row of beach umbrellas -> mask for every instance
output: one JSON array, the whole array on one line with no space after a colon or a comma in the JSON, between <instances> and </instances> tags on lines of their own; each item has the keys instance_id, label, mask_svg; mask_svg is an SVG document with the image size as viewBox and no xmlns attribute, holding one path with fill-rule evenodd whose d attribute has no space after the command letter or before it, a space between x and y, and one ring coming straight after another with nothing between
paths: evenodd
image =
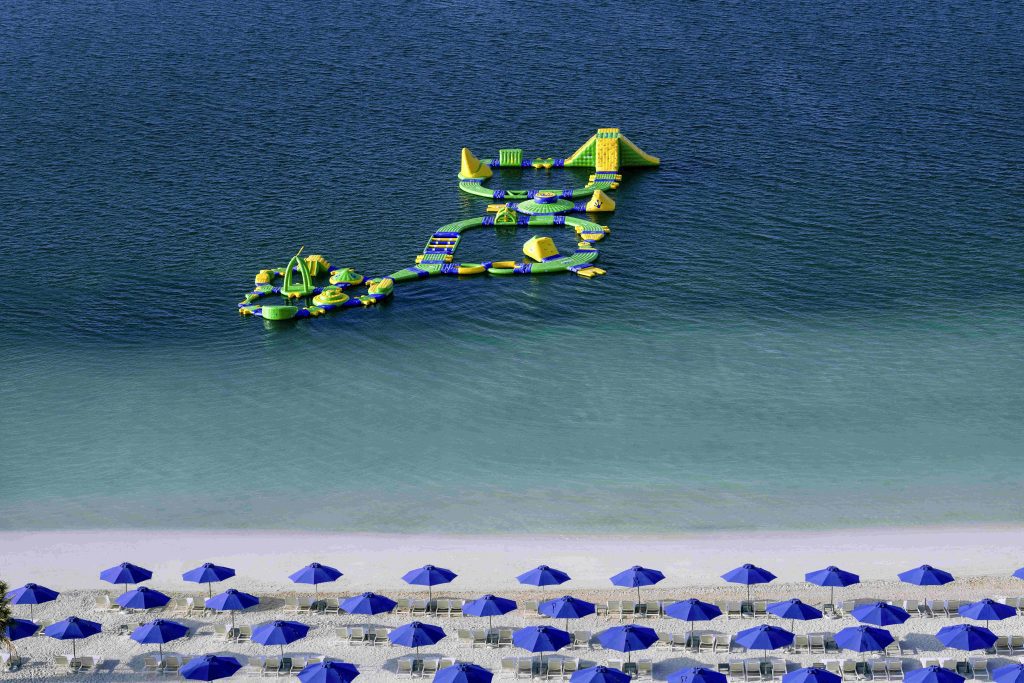
<instances>
[{"instance_id":1,"label":"row of beach umbrellas","mask_svg":"<svg viewBox=\"0 0 1024 683\"><path fill-rule=\"evenodd\" d=\"M152 578L152 571L128 562L124 562L100 572L100 580L123 586L126 594L130 585L136 585ZM665 579L664 572L635 565L611 577L612 585L636 589L639 601L641 587L654 585ZM834 602L834 589L860 583L859 575L832 566L805 574L805 580L815 585L830 588L830 602ZM427 564L403 574L403 580L412 585L425 585L429 588L428 596L432 599L432 586L451 583L458 575L449 569ZM316 593L320 584L334 582L344 575L339 569L314 562L289 575L289 579L296 583L313 585ZM209 598L213 596L212 585L235 576L235 569L208 562L182 574L183 580L208 585ZM926 564L898 574L898 578L905 583L922 586L944 585L955 580L951 573ZM572 579L566 572L545 565L541 565L515 577L520 584L541 587L564 584ZM723 574L722 578L729 582L747 586L749 600L751 586L770 582L777 578L772 572L748 563ZM6 595L15 604L39 604L56 598L56 592L31 583ZM1014 577L1024 579L1024 566L1013 573Z\"/></svg>"},{"instance_id":2,"label":"row of beach umbrellas","mask_svg":"<svg viewBox=\"0 0 1024 683\"><path fill-rule=\"evenodd\" d=\"M569 632L551 626L529 626L513 632L513 643L516 647L542 655L562 649L572 641ZM609 628L598 634L598 639L605 648L625 653L647 649L659 639L652 628L633 624ZM835 634L836 645L844 649L857 652L882 651L895 640L886 629L863 624L843 629ZM996 636L986 628L972 625L956 625L941 628L935 637L945 646L969 651L988 649L996 642ZM796 636L790 631L773 625L759 625L736 634L735 642L751 650L771 651L791 645ZM255 627L251 640L266 646L280 646L283 656L284 646L306 637L310 627L295 621L275 621ZM440 626L415 621L388 632L390 643L417 649L435 644L447 636ZM232 675L239 667L232 657L205 656L191 661L182 671L183 676L197 680L214 680ZM136 628L130 636L141 644L159 644L162 657L162 644L181 638L188 632L188 627L173 621L158 619ZM46 628L43 633L52 638L72 641L72 655L76 657L75 642L101 632L101 624L76 617L71 617ZM36 625L24 620L14 620L6 633L12 640L34 634ZM312 669L309 680L343 680L330 677L342 674L322 666ZM874 609L876 621L899 623L900 614L886 616L884 608L868 605ZM469 676L466 669L460 669L454 676ZM1014 678L1012 683L1024 683L1024 678ZM313 678L313 672L324 678ZM931 683L951 683L947 681L935 681ZM1008 676L1003 683L1010 683Z\"/></svg>"}]
</instances>

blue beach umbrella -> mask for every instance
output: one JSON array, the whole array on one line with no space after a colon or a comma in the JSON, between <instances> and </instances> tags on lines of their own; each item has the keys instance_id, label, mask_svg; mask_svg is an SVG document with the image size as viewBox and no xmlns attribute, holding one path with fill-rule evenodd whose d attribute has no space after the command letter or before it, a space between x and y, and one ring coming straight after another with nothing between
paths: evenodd
<instances>
[{"instance_id":1,"label":"blue beach umbrella","mask_svg":"<svg viewBox=\"0 0 1024 683\"><path fill-rule=\"evenodd\" d=\"M29 620L19 619L12 619L4 628L3 634L8 640L13 641L28 637L34 635L38 629L38 625Z\"/></svg>"},{"instance_id":2,"label":"blue beach umbrella","mask_svg":"<svg viewBox=\"0 0 1024 683\"><path fill-rule=\"evenodd\" d=\"M435 673L434 678L435 683L490 683L493 677L491 672L477 665L469 663L459 663L440 669Z\"/></svg>"},{"instance_id":3,"label":"blue beach umbrella","mask_svg":"<svg viewBox=\"0 0 1024 683\"><path fill-rule=\"evenodd\" d=\"M1024 580L1024 567L1022 567L1013 572L1012 576L1016 578Z\"/></svg>"},{"instance_id":4,"label":"blue beach umbrella","mask_svg":"<svg viewBox=\"0 0 1024 683\"><path fill-rule=\"evenodd\" d=\"M397 604L394 600L372 592L363 592L365 593L350 597L341 602L340 606L346 613L353 614L376 615L393 611Z\"/></svg>"},{"instance_id":5,"label":"blue beach umbrella","mask_svg":"<svg viewBox=\"0 0 1024 683\"><path fill-rule=\"evenodd\" d=\"M332 582L343 576L341 570L314 562L288 576L293 583L313 584L316 596L318 599L318 584Z\"/></svg>"},{"instance_id":6,"label":"blue beach umbrella","mask_svg":"<svg viewBox=\"0 0 1024 683\"><path fill-rule=\"evenodd\" d=\"M727 683L728 679L725 675L714 670L703 667L688 667L676 671L668 675L667 679L668 683Z\"/></svg>"},{"instance_id":7,"label":"blue beach umbrella","mask_svg":"<svg viewBox=\"0 0 1024 683\"><path fill-rule=\"evenodd\" d=\"M114 584L124 585L124 592L127 592L127 586L130 584L136 584L152 578L152 571L127 562L124 562L119 565L103 570L99 575L101 580Z\"/></svg>"},{"instance_id":8,"label":"blue beach umbrella","mask_svg":"<svg viewBox=\"0 0 1024 683\"><path fill-rule=\"evenodd\" d=\"M949 573L926 564L918 567L898 574L898 578L903 582L914 585L923 586L929 586L944 585L953 581L954 577Z\"/></svg>"},{"instance_id":9,"label":"blue beach umbrella","mask_svg":"<svg viewBox=\"0 0 1024 683\"><path fill-rule=\"evenodd\" d=\"M98 633L101 631L101 624L73 616L44 628L44 635L60 640L71 640L73 645L73 653L72 658L76 658L76 650L75 641L89 637Z\"/></svg>"},{"instance_id":10,"label":"blue beach umbrella","mask_svg":"<svg viewBox=\"0 0 1024 683\"><path fill-rule=\"evenodd\" d=\"M515 610L518 604L513 600L499 597L489 594L487 594L475 600L465 603L462 608L463 614L469 616L484 617L488 617L488 628L491 629L493 616L498 616L503 615Z\"/></svg>"},{"instance_id":11,"label":"blue beach umbrella","mask_svg":"<svg viewBox=\"0 0 1024 683\"><path fill-rule=\"evenodd\" d=\"M541 565L535 568L521 574L516 577L520 584L544 587L551 585L559 585L571 580L570 576L566 573L560 570L545 565Z\"/></svg>"},{"instance_id":12,"label":"blue beach umbrella","mask_svg":"<svg viewBox=\"0 0 1024 683\"><path fill-rule=\"evenodd\" d=\"M530 652L541 653L540 662L543 666L543 653L557 651L568 645L571 640L570 634L564 631L551 626L531 626L516 630L513 634L513 645Z\"/></svg>"},{"instance_id":13,"label":"blue beach umbrella","mask_svg":"<svg viewBox=\"0 0 1024 683\"><path fill-rule=\"evenodd\" d=\"M307 665L297 676L302 683L348 683L358 676L359 672L355 665L339 661L327 661Z\"/></svg>"},{"instance_id":14,"label":"blue beach umbrella","mask_svg":"<svg viewBox=\"0 0 1024 683\"><path fill-rule=\"evenodd\" d=\"M233 657L205 655L192 659L181 667L180 672L183 678L190 680L211 681L231 677L241 668L241 664Z\"/></svg>"},{"instance_id":15,"label":"blue beach umbrella","mask_svg":"<svg viewBox=\"0 0 1024 683\"><path fill-rule=\"evenodd\" d=\"M212 597L212 583L222 581L235 576L235 570L231 568L217 565L213 563L207 562L200 566L183 573L182 577L185 581L197 583L204 583L208 585L208 597Z\"/></svg>"},{"instance_id":16,"label":"blue beach umbrella","mask_svg":"<svg viewBox=\"0 0 1024 683\"><path fill-rule=\"evenodd\" d=\"M665 576L661 571L647 568L638 565L634 565L628 569L621 572L611 577L611 581L613 585L625 587L635 587L637 591L637 597L638 603L641 599L640 594L640 587L643 586L653 585L663 580Z\"/></svg>"},{"instance_id":17,"label":"blue beach umbrella","mask_svg":"<svg viewBox=\"0 0 1024 683\"><path fill-rule=\"evenodd\" d=\"M830 587L830 604L834 604L834 591L835 587L844 587L859 583L860 579L858 575L841 569L835 566L828 566L828 567L805 574L805 580L815 585L826 587Z\"/></svg>"},{"instance_id":18,"label":"blue beach umbrella","mask_svg":"<svg viewBox=\"0 0 1024 683\"><path fill-rule=\"evenodd\" d=\"M229 611L231 614L231 628L234 629L234 612L247 609L254 606L259 603L259 599L255 596L233 589L228 589L226 591L206 600L205 604L207 608L217 611Z\"/></svg>"},{"instance_id":19,"label":"blue beach umbrella","mask_svg":"<svg viewBox=\"0 0 1024 683\"><path fill-rule=\"evenodd\" d=\"M821 668L815 667L805 667L789 673L785 674L782 679L782 683L839 683L843 680L840 676Z\"/></svg>"},{"instance_id":20,"label":"blue beach umbrella","mask_svg":"<svg viewBox=\"0 0 1024 683\"><path fill-rule=\"evenodd\" d=\"M863 653L869 651L881 651L894 642L894 638L887 630L867 625L861 625L844 628L835 634L834 639L836 643L840 648Z\"/></svg>"},{"instance_id":21,"label":"blue beach umbrella","mask_svg":"<svg viewBox=\"0 0 1024 683\"><path fill-rule=\"evenodd\" d=\"M604 666L595 666L575 671L570 678L570 683L629 683L631 680L631 676L619 670Z\"/></svg>"},{"instance_id":22,"label":"blue beach umbrella","mask_svg":"<svg viewBox=\"0 0 1024 683\"><path fill-rule=\"evenodd\" d=\"M148 588L143 586L132 590L121 595L115 601L121 608L138 610L155 608L164 606L171 600L168 596L156 590Z\"/></svg>"},{"instance_id":23,"label":"blue beach umbrella","mask_svg":"<svg viewBox=\"0 0 1024 683\"><path fill-rule=\"evenodd\" d=\"M851 610L850 614L860 622L877 626L886 626L902 624L910 618L909 613L897 606L884 602L879 601L874 603L860 605Z\"/></svg>"},{"instance_id":24,"label":"blue beach umbrella","mask_svg":"<svg viewBox=\"0 0 1024 683\"><path fill-rule=\"evenodd\" d=\"M409 571L402 578L406 583L414 585L424 585L428 586L428 599L432 601L432 586L449 583L458 576L450 570L432 565L425 565L423 567Z\"/></svg>"},{"instance_id":25,"label":"blue beach umbrella","mask_svg":"<svg viewBox=\"0 0 1024 683\"><path fill-rule=\"evenodd\" d=\"M764 650L767 659L767 651L791 645L795 637L793 633L779 627L768 625L761 625L738 632L734 640L740 645L748 649Z\"/></svg>"},{"instance_id":26,"label":"blue beach umbrella","mask_svg":"<svg viewBox=\"0 0 1024 683\"><path fill-rule=\"evenodd\" d=\"M949 669L942 667L933 665L907 672L904 677L904 683L963 683L964 677Z\"/></svg>"},{"instance_id":27,"label":"blue beach umbrella","mask_svg":"<svg viewBox=\"0 0 1024 683\"><path fill-rule=\"evenodd\" d=\"M627 653L627 661L630 661L632 651L648 649L651 645L658 641L657 633L652 629L634 624L612 627L598 634L598 640L606 648Z\"/></svg>"},{"instance_id":28,"label":"blue beach umbrella","mask_svg":"<svg viewBox=\"0 0 1024 683\"><path fill-rule=\"evenodd\" d=\"M540 603L538 610L541 614L554 618L561 618L566 620L566 629L568 633L568 619L581 618L595 613L596 608L593 603L567 595Z\"/></svg>"},{"instance_id":29,"label":"blue beach umbrella","mask_svg":"<svg viewBox=\"0 0 1024 683\"><path fill-rule=\"evenodd\" d=\"M162 644L181 638L188 634L189 628L182 624L168 620L158 619L142 625L135 629L131 634L131 638L141 644L158 644L159 653L162 660Z\"/></svg>"},{"instance_id":30,"label":"blue beach umbrella","mask_svg":"<svg viewBox=\"0 0 1024 683\"><path fill-rule=\"evenodd\" d=\"M709 621L721 616L722 612L716 605L698 600L694 598L673 603L664 608L665 614L672 618L690 622L690 639L692 640L694 625L695 621Z\"/></svg>"},{"instance_id":31,"label":"blue beach umbrella","mask_svg":"<svg viewBox=\"0 0 1024 683\"><path fill-rule=\"evenodd\" d=\"M958 610L959 615L978 621L985 621L986 629L990 621L998 621L1012 617L1017 614L1017 609L1009 605L997 602L988 598L979 601L965 605L960 606Z\"/></svg>"},{"instance_id":32,"label":"blue beach umbrella","mask_svg":"<svg viewBox=\"0 0 1024 683\"><path fill-rule=\"evenodd\" d=\"M752 564L747 563L722 575L723 579L729 582L747 585L747 601L750 602L750 586L756 584L768 583L777 578L774 574L764 569L758 567Z\"/></svg>"},{"instance_id":33,"label":"blue beach umbrella","mask_svg":"<svg viewBox=\"0 0 1024 683\"><path fill-rule=\"evenodd\" d=\"M969 624L959 624L941 628L935 637L945 646L968 651L992 648L998 637L986 628Z\"/></svg>"},{"instance_id":34,"label":"blue beach umbrella","mask_svg":"<svg viewBox=\"0 0 1024 683\"><path fill-rule=\"evenodd\" d=\"M415 648L418 657L418 647L432 645L443 639L446 635L441 627L415 621L394 629L388 633L388 639L392 644Z\"/></svg>"},{"instance_id":35,"label":"blue beach umbrella","mask_svg":"<svg viewBox=\"0 0 1024 683\"><path fill-rule=\"evenodd\" d=\"M998 683L1024 683L1024 663L1015 663L1010 665L998 668L992 671L992 680Z\"/></svg>"},{"instance_id":36,"label":"blue beach umbrella","mask_svg":"<svg viewBox=\"0 0 1024 683\"><path fill-rule=\"evenodd\" d=\"M34 583L28 583L23 586L10 591L5 594L5 599L12 604L19 605L27 604L30 608L30 619L34 619L34 605L43 603L55 600L59 596L58 592Z\"/></svg>"},{"instance_id":37,"label":"blue beach umbrella","mask_svg":"<svg viewBox=\"0 0 1024 683\"><path fill-rule=\"evenodd\" d=\"M791 632L795 625L795 620L799 620L804 621L818 619L823 616L821 611L814 607L806 604L797 598L785 601L777 602L767 605L766 611L780 618L787 618L791 620Z\"/></svg>"},{"instance_id":38,"label":"blue beach umbrella","mask_svg":"<svg viewBox=\"0 0 1024 683\"><path fill-rule=\"evenodd\" d=\"M292 643L307 636L310 627L299 622L279 620L258 626L253 631L251 640L265 646L279 645L281 649L281 656L284 657L284 645Z\"/></svg>"}]
</instances>

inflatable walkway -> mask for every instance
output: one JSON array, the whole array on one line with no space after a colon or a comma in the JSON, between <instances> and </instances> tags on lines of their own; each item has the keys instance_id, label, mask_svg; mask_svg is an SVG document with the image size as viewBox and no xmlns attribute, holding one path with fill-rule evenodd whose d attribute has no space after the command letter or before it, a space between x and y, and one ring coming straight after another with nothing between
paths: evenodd
<instances>
[{"instance_id":1,"label":"inflatable walkway","mask_svg":"<svg viewBox=\"0 0 1024 683\"><path fill-rule=\"evenodd\" d=\"M335 310L376 305L393 295L395 284L440 275L468 276L486 274L498 276L569 272L588 278L606 273L592 264L599 258L596 243L610 233L609 227L572 214L596 214L615 210L615 201L605 193L619 187L622 167L657 166L661 161L641 150L616 128L601 128L568 158L523 158L522 149L501 149L495 158L478 160L467 147L462 149L459 188L470 194L504 202L488 205L486 216L454 222L435 230L413 264L384 277L366 278L349 268L334 268L322 255L301 256L302 248L284 267L261 269L255 279L255 286L237 306L240 313L274 321L318 317ZM534 235L523 245L523 260L503 260L474 263L456 261L456 253L465 230L494 227L571 228L578 242L571 254L560 254L550 236ZM595 169L585 186L576 188L513 190L490 190L483 183L493 176L495 169L580 167ZM274 295L285 302L269 304L261 300Z\"/></svg>"}]
</instances>

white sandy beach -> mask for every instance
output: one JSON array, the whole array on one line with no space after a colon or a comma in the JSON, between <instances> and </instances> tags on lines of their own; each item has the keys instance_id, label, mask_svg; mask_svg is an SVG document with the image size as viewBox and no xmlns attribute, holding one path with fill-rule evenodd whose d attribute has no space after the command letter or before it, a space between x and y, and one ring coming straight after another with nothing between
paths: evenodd
<instances>
[{"instance_id":1,"label":"white sandy beach","mask_svg":"<svg viewBox=\"0 0 1024 683\"><path fill-rule=\"evenodd\" d=\"M709 600L739 600L746 587L724 583L719 575L746 561L771 569L779 578L771 584L754 587L756 599L798 598L820 606L829 592L801 581L805 572L833 564L860 574L863 583L841 590L836 599L974 598L1024 595L1024 582L1009 577L1024 561L1024 529L1007 527L954 528L857 530L822 532L723 533L672 537L502 537L303 534L278 532L108 531L0 532L0 575L12 588L33 581L63 592L58 601L37 607L35 616L57 620L73 614L101 622L105 632L79 643L78 652L109 659L96 680L134 680L142 677L142 657L157 650L114 634L117 625L160 617L159 610L145 616L94 612L92 599L102 591L121 592L98 579L99 570L127 560L155 571L148 585L175 596L204 594L205 588L181 581L181 573L207 560L236 568L238 576L216 587L235 587L261 596L261 606L235 615L238 624L259 624L279 618L294 618L314 626L307 638L286 649L292 654L325 655L356 663L366 681L394 677L395 660L409 651L396 647L351 647L337 641L334 628L339 625L367 623L365 618L334 614L297 616L281 611L285 595L311 593L311 587L293 585L286 576L312 560L335 566L346 573L338 582L321 586L322 595L345 596L371 589L394 598L425 596L427 590L406 585L399 577L408 570L427 563L447 567L460 574L453 583L435 588L435 596L470 599L489 592L519 600L571 594L596 602L632 597L631 590L612 587L607 578L634 563L663 570L667 580L644 591L644 599L673 601L693 597ZM485 620L430 616L422 620L442 626L450 636L422 653L450 656L498 670L501 658L527 654L512 648L473 648L457 641L457 629L484 626ZM213 639L212 627L228 618L211 616L200 619L178 619L194 628L194 636L170 644L165 651L187 655L221 652L243 655L273 655L277 650L252 643L226 644ZM933 635L940 627L963 619L915 618L890 630L908 646L907 668L922 656L963 657L963 653L942 650ZM17 642L29 664L8 678L44 680L57 675L51 657L70 651L70 643L37 636ZM691 654L654 648L639 655L653 660L656 680L681 667L745 657L740 652ZM928 562L959 577L952 585L926 589L897 582L895 573ZM569 572L573 581L544 591L519 586L513 576L543 562ZM795 624L797 633L833 632L856 622L849 618ZM732 634L762 620L720 618L697 627ZM518 611L495 620L495 625L516 627L552 621ZM689 625L668 618L654 618L641 621L661 631L684 633ZM595 616L573 622L572 627L597 632L619 621ZM1024 616L992 624L997 634L1024 634ZM408 615L386 615L369 620L375 625L393 627L412 620ZM577 650L565 654L600 663L617 653ZM792 668L822 660L822 655L786 654ZM27 607L14 607L16 615L28 617ZM994 667L1006 658L992 657Z\"/></svg>"}]
</instances>

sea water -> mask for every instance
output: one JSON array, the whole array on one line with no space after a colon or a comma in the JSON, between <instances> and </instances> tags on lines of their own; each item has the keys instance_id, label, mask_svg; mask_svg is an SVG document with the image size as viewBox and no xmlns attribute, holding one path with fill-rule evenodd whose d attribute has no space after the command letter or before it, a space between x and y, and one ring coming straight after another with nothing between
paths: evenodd
<instances>
[{"instance_id":1,"label":"sea water","mask_svg":"<svg viewBox=\"0 0 1024 683\"><path fill-rule=\"evenodd\" d=\"M11 1L0 5L0 258L5 267L5 296L0 321L0 528L262 528L420 532L646 532L1022 521L1018 472L1024 437L1024 221L1021 161L1024 156L1024 11L1019 3L499 3L46 2ZM459 193L455 176L462 145L487 158L501 147L523 147L527 156L567 156L600 126L615 126L663 163L659 169L625 169L599 262L607 277L438 278L400 285L387 305L284 324L239 317L236 306L259 268L283 265L300 247L372 276L409 266L434 228L484 213L487 201ZM515 259L532 230L480 229L469 233L458 252L464 260ZM579 183L581 172L529 170L499 174L492 187L561 187ZM563 250L573 248L572 234L547 229Z\"/></svg>"}]
</instances>

